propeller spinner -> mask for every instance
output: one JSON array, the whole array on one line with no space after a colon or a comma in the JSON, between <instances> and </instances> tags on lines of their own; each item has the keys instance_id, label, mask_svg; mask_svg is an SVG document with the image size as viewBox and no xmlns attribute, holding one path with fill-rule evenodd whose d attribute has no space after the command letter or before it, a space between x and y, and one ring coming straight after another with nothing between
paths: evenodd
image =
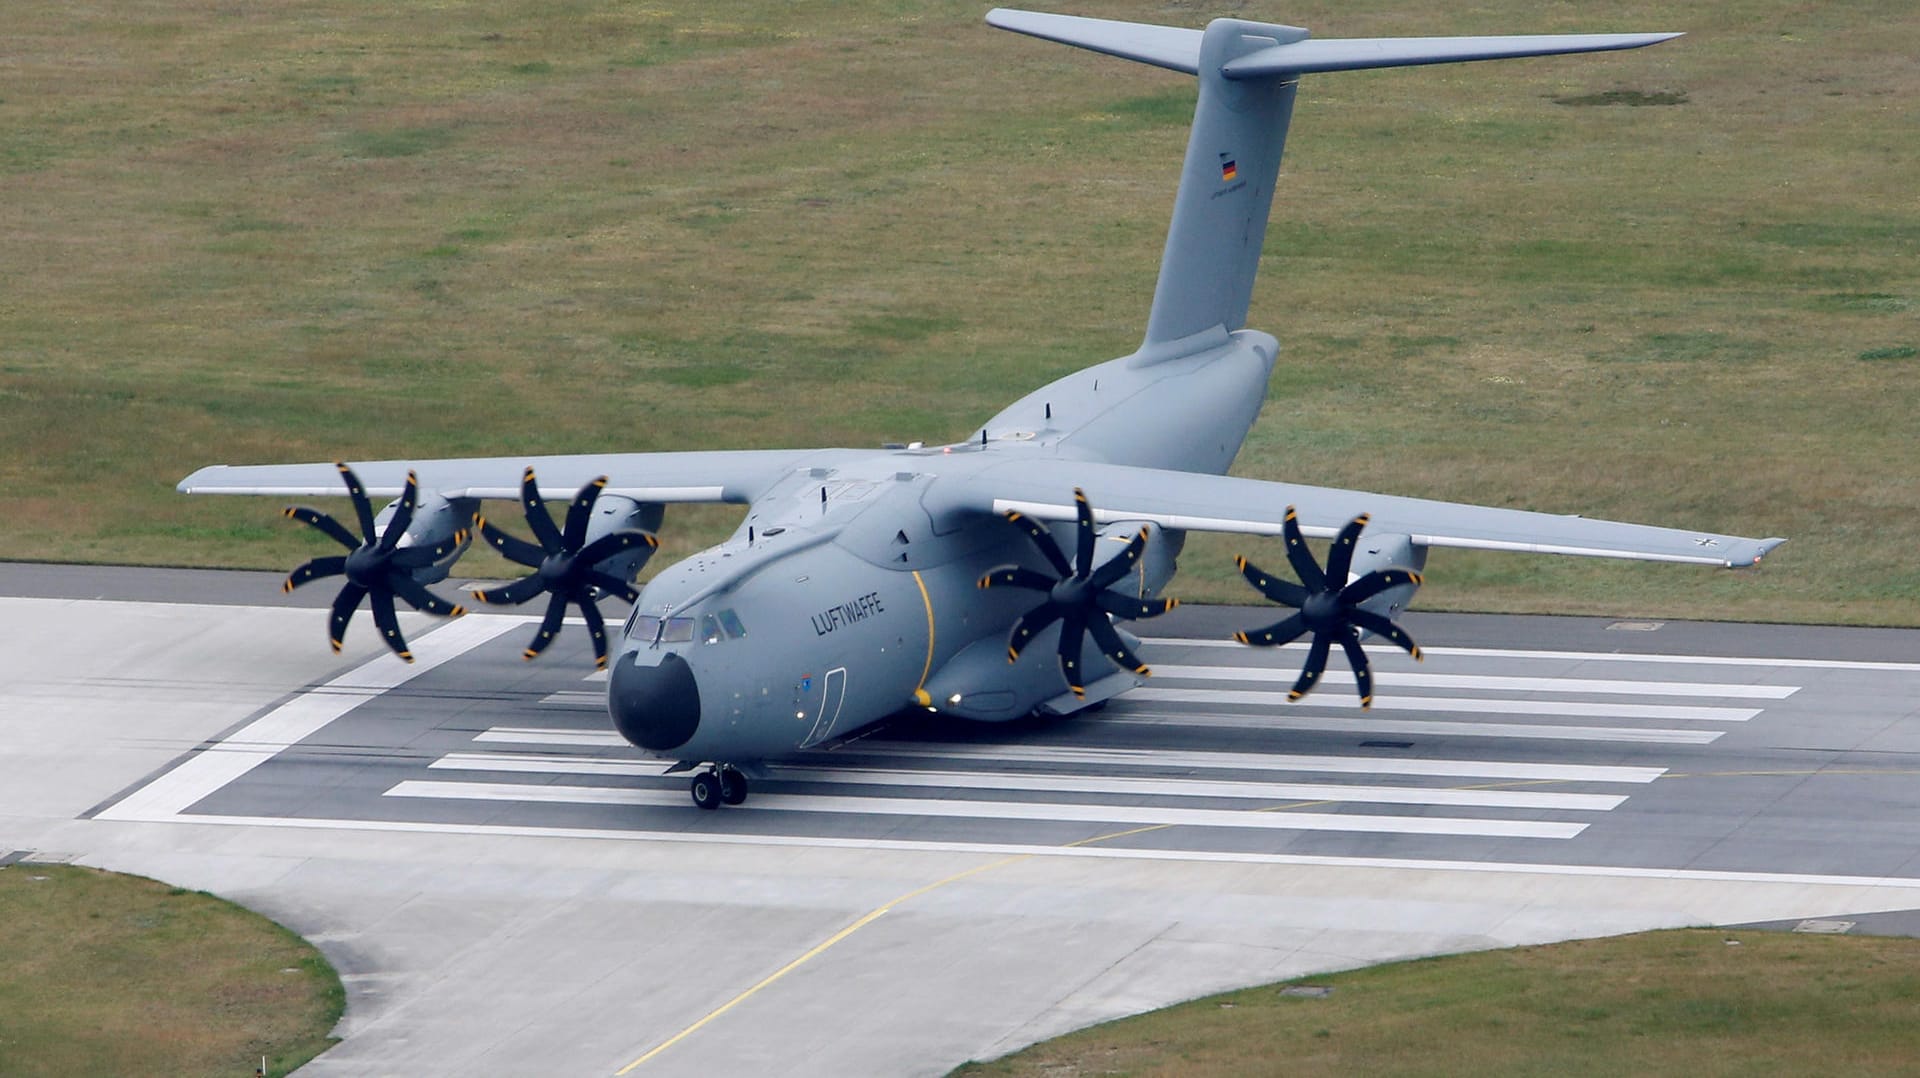
<instances>
[{"instance_id":1,"label":"propeller spinner","mask_svg":"<svg viewBox=\"0 0 1920 1078\"><path fill-rule=\"evenodd\" d=\"M384 532L376 534L375 515L360 480L345 463L336 463L351 499L363 538L359 538L328 514L306 507L286 507L284 515L312 526L349 549L348 555L315 558L294 569L282 587L285 592L325 576L347 577L333 603L329 625L329 639L335 653L341 652L344 633L362 598L366 598L385 643L402 659L412 663L413 657L399 628L393 599L397 596L417 609L432 614L457 618L466 608L437 597L411 574L446 557L464 544L469 533L463 529L435 546L397 546L412 522L418 500L418 480L410 470L402 495Z\"/></svg>"},{"instance_id":2,"label":"propeller spinner","mask_svg":"<svg viewBox=\"0 0 1920 1078\"><path fill-rule=\"evenodd\" d=\"M1094 563L1096 532L1091 507L1083 491L1075 488L1077 524L1075 557L1071 563L1054 541L1046 524L1011 510L1005 516L1022 529L1054 570L1054 577L1018 566L1002 566L979 579L978 587L1008 586L1042 592L1048 597L1016 621L1009 638L1009 663L1014 662L1034 637L1056 621L1062 622L1058 651L1061 669L1074 696L1084 699L1085 691L1078 663L1086 634L1090 632L1105 654L1122 668L1146 676L1151 672L1127 646L1109 620L1108 615L1129 619L1155 617L1180 604L1178 599L1142 600L1107 590L1133 569L1145 548L1149 533L1143 527L1119 554L1096 569Z\"/></svg>"},{"instance_id":3,"label":"propeller spinner","mask_svg":"<svg viewBox=\"0 0 1920 1078\"><path fill-rule=\"evenodd\" d=\"M1357 633L1363 629L1390 640L1420 661L1422 654L1410 635L1384 616L1362 608L1360 604L1392 588L1406 584L1420 585L1421 575L1402 568L1380 569L1346 584L1358 538L1370 519L1365 513L1351 520L1335 538L1324 574L1305 543L1293 507L1289 505L1283 523L1286 554L1301 584L1274 578L1241 556L1235 561L1243 576L1268 599L1299 611L1265 628L1235 633L1234 640L1256 646L1280 646L1310 632L1313 636L1306 663L1288 698L1296 701L1314 688L1326 667L1332 643L1339 642L1354 673L1363 708L1370 708L1373 696L1371 670Z\"/></svg>"},{"instance_id":4,"label":"propeller spinner","mask_svg":"<svg viewBox=\"0 0 1920 1078\"><path fill-rule=\"evenodd\" d=\"M659 544L654 536L636 529L617 530L587 544L586 537L596 503L608 480L599 476L580 488L568 510L564 529L556 526L539 493L533 467L527 467L523 475L521 493L524 515L539 545L521 540L482 520L481 535L511 561L535 569L534 573L499 588L475 592L476 597L490 604L522 604L544 593L552 595L535 637L522 656L530 661L544 651L558 634L569 603L579 606L593 641L597 668L604 669L608 661L604 620L597 607L596 589L635 601L640 593L628 583L597 567L606 560L639 547L651 549Z\"/></svg>"}]
</instances>

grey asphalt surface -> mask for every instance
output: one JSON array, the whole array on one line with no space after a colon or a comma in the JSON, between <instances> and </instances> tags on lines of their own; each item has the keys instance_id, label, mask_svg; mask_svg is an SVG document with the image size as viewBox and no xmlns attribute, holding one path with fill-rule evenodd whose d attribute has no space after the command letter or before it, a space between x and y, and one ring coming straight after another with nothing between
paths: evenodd
<instances>
[{"instance_id":1,"label":"grey asphalt surface","mask_svg":"<svg viewBox=\"0 0 1920 1078\"><path fill-rule=\"evenodd\" d=\"M1266 610L1185 607L1154 624L1144 654L1160 676L1094 715L982 727L911 712L857 739L771 767L744 807L698 812L684 787L611 737L579 632L537 664L519 660L525 622L481 615L444 625L410 617L418 668L382 657L365 629L337 659L323 645L323 591L286 610L277 574L22 565L0 563L0 622L10 641L0 710L0 856L33 850L210 889L259 908L320 943L350 985L345 1041L311 1066L311 1074L610 1073L643 1058L633 1073L937 1073L1079 1025L1228 987L1414 955L1702 922L1911 933L1920 916L1920 632L1432 614L1407 617L1430 657L1420 665L1377 648L1380 703L1362 713L1338 671L1305 705L1280 704L1299 655L1241 649L1217 638L1272 617ZM76 653L73 637L112 642Z\"/></svg>"}]
</instances>

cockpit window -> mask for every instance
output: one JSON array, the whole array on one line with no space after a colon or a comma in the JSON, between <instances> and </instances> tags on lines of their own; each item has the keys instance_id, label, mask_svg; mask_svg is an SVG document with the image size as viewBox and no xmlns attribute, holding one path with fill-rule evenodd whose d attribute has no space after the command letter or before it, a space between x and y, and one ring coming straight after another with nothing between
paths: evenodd
<instances>
[{"instance_id":1,"label":"cockpit window","mask_svg":"<svg viewBox=\"0 0 1920 1078\"><path fill-rule=\"evenodd\" d=\"M724 639L719 621L714 614L707 614L702 618L700 636L704 643L708 645L718 644Z\"/></svg>"},{"instance_id":2,"label":"cockpit window","mask_svg":"<svg viewBox=\"0 0 1920 1078\"><path fill-rule=\"evenodd\" d=\"M649 644L666 643L684 643L693 640L694 619L690 617L671 617L663 619L653 615L636 615L627 634L632 638Z\"/></svg>"},{"instance_id":3,"label":"cockpit window","mask_svg":"<svg viewBox=\"0 0 1920 1078\"><path fill-rule=\"evenodd\" d=\"M729 607L718 612L718 618L727 635L732 638L743 638L747 635L744 627L736 612Z\"/></svg>"}]
</instances>

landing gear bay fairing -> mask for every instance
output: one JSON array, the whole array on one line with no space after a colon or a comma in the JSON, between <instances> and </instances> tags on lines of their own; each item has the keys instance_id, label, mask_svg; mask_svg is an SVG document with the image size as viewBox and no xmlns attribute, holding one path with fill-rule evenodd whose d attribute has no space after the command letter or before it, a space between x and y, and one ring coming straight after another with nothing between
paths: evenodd
<instances>
[{"instance_id":1,"label":"landing gear bay fairing","mask_svg":"<svg viewBox=\"0 0 1920 1078\"><path fill-rule=\"evenodd\" d=\"M753 765L831 741L913 705L987 722L1094 707L1151 674L1125 625L1163 613L1174 601L1161 597L1189 530L1278 536L1297 584L1241 558L1245 579L1276 604L1277 621L1235 634L1251 646L1311 639L1294 698L1314 690L1336 645L1352 668L1363 705L1372 701L1372 680L1361 639L1372 635L1419 656L1415 641L1392 621L1416 592L1429 548L1454 547L1748 567L1781 542L1226 476L1263 403L1279 343L1245 323L1299 80L1308 73L1639 48L1676 34L1315 40L1302 28L1220 18L1203 31L997 9L987 19L994 26L1198 77L1198 102L1145 337L1135 353L1070 374L1019 399L957 444L930 447L690 452L206 467L181 482L182 492L304 497L349 494L360 534L311 508L287 510L349 549L297 568L287 586L344 576L329 624L335 647L363 598L390 648L410 659L395 616L395 597L432 614L461 612L428 590L469 546L483 500L518 500L535 543L481 522L478 533L534 574L477 597L511 604L549 597L527 658L544 650L577 604L608 676L607 706L615 729L640 750L694 772L692 794L702 808L744 801ZM652 551L668 503L741 503L747 515L730 539L660 571L636 595L631 584ZM634 599L633 613L610 641L595 603L608 594ZM1324 567L1304 538L1333 539ZM563 525L544 508L553 497L570 500ZM397 499L377 517L368 498Z\"/></svg>"}]
</instances>

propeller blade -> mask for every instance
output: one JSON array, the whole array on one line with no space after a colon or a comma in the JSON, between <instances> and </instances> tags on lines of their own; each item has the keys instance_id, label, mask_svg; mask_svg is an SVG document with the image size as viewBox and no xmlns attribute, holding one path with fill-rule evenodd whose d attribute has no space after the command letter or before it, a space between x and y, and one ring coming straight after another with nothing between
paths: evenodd
<instances>
[{"instance_id":1,"label":"propeller blade","mask_svg":"<svg viewBox=\"0 0 1920 1078\"><path fill-rule=\"evenodd\" d=\"M1330 651L1330 642L1326 634L1316 634L1310 646L1306 662L1299 678L1289 692L1289 701L1296 701L1304 696L1314 688L1325 669Z\"/></svg>"},{"instance_id":2,"label":"propeller blade","mask_svg":"<svg viewBox=\"0 0 1920 1078\"><path fill-rule=\"evenodd\" d=\"M391 592L376 588L368 592L371 611L384 640L392 651L404 661L411 663L415 660L400 630Z\"/></svg>"},{"instance_id":3,"label":"propeller blade","mask_svg":"<svg viewBox=\"0 0 1920 1078\"><path fill-rule=\"evenodd\" d=\"M534 639L523 653L523 659L532 660L547 648L558 634L568 603L567 596L556 594L551 597L544 616L539 626Z\"/></svg>"},{"instance_id":4,"label":"propeller blade","mask_svg":"<svg viewBox=\"0 0 1920 1078\"><path fill-rule=\"evenodd\" d=\"M1095 597L1095 605L1101 611L1126 620L1156 617L1180 605L1180 600L1176 598L1165 598L1146 600L1119 595L1103 590Z\"/></svg>"},{"instance_id":5,"label":"propeller blade","mask_svg":"<svg viewBox=\"0 0 1920 1078\"><path fill-rule=\"evenodd\" d=\"M448 601L436 595L405 572L389 572L387 583L393 594L405 600L416 609L431 614L446 617L460 617L466 613L466 607Z\"/></svg>"},{"instance_id":6,"label":"propeller blade","mask_svg":"<svg viewBox=\"0 0 1920 1078\"><path fill-rule=\"evenodd\" d=\"M396 549L411 523L417 506L418 486L416 475L410 470L401 496L396 505L395 511L379 541L380 548L390 552Z\"/></svg>"},{"instance_id":7,"label":"propeller blade","mask_svg":"<svg viewBox=\"0 0 1920 1078\"><path fill-rule=\"evenodd\" d=\"M1358 639L1356 631L1349 626L1344 629L1339 640L1354 674L1362 708L1370 709L1373 696L1373 682L1369 661Z\"/></svg>"},{"instance_id":8,"label":"propeller blade","mask_svg":"<svg viewBox=\"0 0 1920 1078\"><path fill-rule=\"evenodd\" d=\"M354 508L365 542L372 543L375 536L374 514L363 487L350 467L343 462L336 462L336 466L341 474Z\"/></svg>"},{"instance_id":9,"label":"propeller blade","mask_svg":"<svg viewBox=\"0 0 1920 1078\"><path fill-rule=\"evenodd\" d=\"M544 580L536 575L519 579L503 586L474 592L475 597L484 602L495 605L516 605L524 603L543 593L546 589Z\"/></svg>"},{"instance_id":10,"label":"propeller blade","mask_svg":"<svg viewBox=\"0 0 1920 1078\"><path fill-rule=\"evenodd\" d=\"M644 547L651 550L658 547L658 539L648 533L634 529L627 529L609 533L581 549L575 559L584 566L595 566L611 557L629 550ZM571 534L571 520L569 526L569 542Z\"/></svg>"},{"instance_id":11,"label":"propeller blade","mask_svg":"<svg viewBox=\"0 0 1920 1078\"><path fill-rule=\"evenodd\" d=\"M287 507L284 511L285 516L309 525L319 530L349 550L357 549L362 542L330 515L309 507Z\"/></svg>"},{"instance_id":12,"label":"propeller blade","mask_svg":"<svg viewBox=\"0 0 1920 1078\"><path fill-rule=\"evenodd\" d=\"M563 536L554 523L538 491L534 468L528 465L523 473L522 490L523 509L528 523L546 554L559 553L564 547Z\"/></svg>"},{"instance_id":13,"label":"propeller blade","mask_svg":"<svg viewBox=\"0 0 1920 1078\"><path fill-rule=\"evenodd\" d=\"M283 584L283 592L289 593L296 588L317 579L343 574L345 570L346 558L342 556L331 556L313 559L296 568Z\"/></svg>"},{"instance_id":14,"label":"propeller blade","mask_svg":"<svg viewBox=\"0 0 1920 1078\"><path fill-rule=\"evenodd\" d=\"M1060 665L1070 689L1076 698L1085 698L1084 687L1079 668L1079 661L1086 633L1087 618L1080 608L1068 608L1062 613L1058 650Z\"/></svg>"},{"instance_id":15,"label":"propeller blade","mask_svg":"<svg viewBox=\"0 0 1920 1078\"><path fill-rule=\"evenodd\" d=\"M604 670L607 665L607 637L604 620L595 603L590 600L579 604L583 616L593 645L597 670Z\"/></svg>"},{"instance_id":16,"label":"propeller blade","mask_svg":"<svg viewBox=\"0 0 1920 1078\"><path fill-rule=\"evenodd\" d=\"M996 586L1013 587L1049 593L1055 582L1035 571L1016 566L1006 566L983 575L976 584L982 589Z\"/></svg>"},{"instance_id":17,"label":"propeller blade","mask_svg":"<svg viewBox=\"0 0 1920 1078\"><path fill-rule=\"evenodd\" d=\"M1064 611L1059 605L1049 600L1024 615L1016 621L1009 639L1009 663L1016 661L1020 654L1036 635L1061 618Z\"/></svg>"},{"instance_id":18,"label":"propeller blade","mask_svg":"<svg viewBox=\"0 0 1920 1078\"><path fill-rule=\"evenodd\" d=\"M570 550L579 550L584 542L594 507L601 492L608 483L607 476L599 476L592 480L578 491L568 510L563 536L565 547Z\"/></svg>"},{"instance_id":19,"label":"propeller blade","mask_svg":"<svg viewBox=\"0 0 1920 1078\"><path fill-rule=\"evenodd\" d=\"M1351 565L1358 538L1370 519L1368 514L1361 514L1345 525L1337 536L1330 550L1325 576L1334 588L1342 588L1347 584Z\"/></svg>"},{"instance_id":20,"label":"propeller blade","mask_svg":"<svg viewBox=\"0 0 1920 1078\"><path fill-rule=\"evenodd\" d=\"M1288 559L1300 581L1309 592L1318 592L1326 589L1326 578L1305 542L1299 527L1294 507L1288 506L1283 522L1283 534Z\"/></svg>"},{"instance_id":21,"label":"propeller blade","mask_svg":"<svg viewBox=\"0 0 1920 1078\"><path fill-rule=\"evenodd\" d=\"M396 568L408 570L422 568L437 562L453 553L466 543L472 532L468 529L460 529L447 539L431 547L413 546L396 551L389 563Z\"/></svg>"},{"instance_id":22,"label":"propeller blade","mask_svg":"<svg viewBox=\"0 0 1920 1078\"><path fill-rule=\"evenodd\" d=\"M1245 579L1271 601L1296 608L1303 607L1309 594L1306 588L1292 582L1271 576L1242 556L1236 556L1236 565Z\"/></svg>"},{"instance_id":23,"label":"propeller blade","mask_svg":"<svg viewBox=\"0 0 1920 1078\"><path fill-rule=\"evenodd\" d=\"M1353 624L1393 643L1405 650L1417 661L1424 659L1421 650L1408 633L1385 617L1360 608L1351 608L1346 615Z\"/></svg>"},{"instance_id":24,"label":"propeller blade","mask_svg":"<svg viewBox=\"0 0 1920 1078\"><path fill-rule=\"evenodd\" d=\"M1096 537L1096 529L1090 504L1081 488L1074 489L1077 522L1076 535L1076 552L1074 574L1076 578L1084 580L1089 578L1092 572Z\"/></svg>"},{"instance_id":25,"label":"propeller blade","mask_svg":"<svg viewBox=\"0 0 1920 1078\"><path fill-rule=\"evenodd\" d=\"M1424 580L1419 574L1400 569L1384 569L1370 572L1342 590L1338 600L1345 606L1356 606L1389 589L1409 583L1417 586Z\"/></svg>"},{"instance_id":26,"label":"propeller blade","mask_svg":"<svg viewBox=\"0 0 1920 1078\"><path fill-rule=\"evenodd\" d=\"M638 601L639 589L607 573L595 571L588 576L592 582L608 594L619 595L631 604Z\"/></svg>"},{"instance_id":27,"label":"propeller blade","mask_svg":"<svg viewBox=\"0 0 1920 1078\"><path fill-rule=\"evenodd\" d=\"M544 562L546 554L541 548L511 535L496 527L489 521L481 521L480 528L482 537L506 558L520 565L537 568Z\"/></svg>"},{"instance_id":28,"label":"propeller blade","mask_svg":"<svg viewBox=\"0 0 1920 1078\"><path fill-rule=\"evenodd\" d=\"M1106 618L1097 616L1088 620L1087 627L1106 655L1122 668L1143 676L1151 676L1151 671L1125 643L1117 631Z\"/></svg>"},{"instance_id":29,"label":"propeller blade","mask_svg":"<svg viewBox=\"0 0 1920 1078\"><path fill-rule=\"evenodd\" d=\"M1148 542L1148 530L1143 527L1127 544L1121 553L1104 564L1092 574L1091 581L1092 586L1103 589L1109 587L1133 571Z\"/></svg>"},{"instance_id":30,"label":"propeller blade","mask_svg":"<svg viewBox=\"0 0 1920 1078\"><path fill-rule=\"evenodd\" d=\"M349 581L340 591L332 604L329 623L329 639L334 652L339 653L342 649L345 630L357 609L360 601L367 593L367 588Z\"/></svg>"},{"instance_id":31,"label":"propeller blade","mask_svg":"<svg viewBox=\"0 0 1920 1078\"><path fill-rule=\"evenodd\" d=\"M1072 575L1073 570L1054 542L1048 529L1042 522L1010 510L1005 515L1009 521L1022 528L1054 569L1060 579Z\"/></svg>"},{"instance_id":32,"label":"propeller blade","mask_svg":"<svg viewBox=\"0 0 1920 1078\"><path fill-rule=\"evenodd\" d=\"M1308 631L1304 615L1296 613L1262 629L1234 633L1234 639L1241 643L1256 646L1278 646L1290 643Z\"/></svg>"}]
</instances>

